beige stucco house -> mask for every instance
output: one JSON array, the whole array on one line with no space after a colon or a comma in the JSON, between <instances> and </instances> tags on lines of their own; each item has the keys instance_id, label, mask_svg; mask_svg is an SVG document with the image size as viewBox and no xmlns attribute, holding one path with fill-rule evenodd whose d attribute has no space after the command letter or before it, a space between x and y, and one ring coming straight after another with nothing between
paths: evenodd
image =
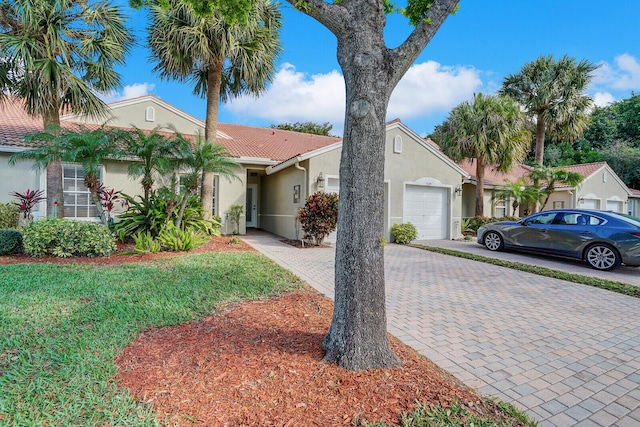
<instances>
[{"instance_id":1,"label":"beige stucco house","mask_svg":"<svg viewBox=\"0 0 640 427\"><path fill-rule=\"evenodd\" d=\"M214 196L214 213L222 218L224 233L233 232L228 216L229 208L236 203L246 207L239 233L245 233L248 228L260 228L288 238L296 238L302 236L296 220L297 210L303 205L307 196L318 190L339 192L339 165L342 142L340 138L320 136L273 129L219 123L217 139L240 164L235 179L216 178ZM459 236L462 211L461 183L470 177L463 169L444 155L434 143L417 135L397 119L387 125L385 174L385 232L388 239L391 224L411 221L416 225L421 239L451 239ZM42 119L28 117L18 102L9 102L0 107L0 203L11 200L10 192L46 187L46 171L36 172L27 161L10 167L7 160L15 152L26 149L24 135L42 130ZM112 116L107 123L109 127L151 129L171 125L184 135L193 135L204 130L204 123L154 96L150 95L109 104ZM82 170L79 165L68 164L64 169L65 217L93 220L96 214L82 180ZM107 161L102 167L101 178L105 185L132 195L141 193L140 185L127 175L127 161ZM103 124L77 115L66 115L61 119L62 127L73 127L80 123L90 128ZM46 215L43 202L38 208L36 216Z\"/></svg>"},{"instance_id":2,"label":"beige stucco house","mask_svg":"<svg viewBox=\"0 0 640 427\"><path fill-rule=\"evenodd\" d=\"M593 163L564 166L565 170L578 173L585 178L579 185L572 187L556 183L555 189L544 209L570 208L600 209L626 213L632 212L635 206L635 215L638 211L633 193L606 162ZM515 182L524 177L533 169L525 165L517 165L507 173L498 173L488 166L485 171L484 216L499 217L513 214L510 200L502 199L494 199L494 194L499 191L506 181ZM460 165L472 176L463 186L463 217L474 217L475 184L475 162L467 161ZM521 207L516 216L523 216L525 207Z\"/></svg>"}]
</instances>

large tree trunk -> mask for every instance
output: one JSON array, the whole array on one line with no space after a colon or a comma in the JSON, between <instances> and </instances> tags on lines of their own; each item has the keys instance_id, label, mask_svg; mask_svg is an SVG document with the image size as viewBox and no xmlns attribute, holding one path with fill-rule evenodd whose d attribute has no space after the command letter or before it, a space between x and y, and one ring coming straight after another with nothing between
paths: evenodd
<instances>
[{"instance_id":1,"label":"large tree trunk","mask_svg":"<svg viewBox=\"0 0 640 427\"><path fill-rule=\"evenodd\" d=\"M386 49L383 33L385 23L384 2L380 0L352 0L332 3L319 0L306 0L304 11L319 21L335 34L338 40L338 59L344 75L346 87L346 117L340 171L340 189L335 270L335 303L331 327L323 342L326 352L324 360L348 369L357 370L398 366L399 360L390 349L386 327L386 315L383 247L380 242L383 235L384 157L386 133L386 112L390 93L456 5L459 0L436 0L428 10L428 19L423 19L404 43L395 49ZM297 0L286 0L294 6L300 5Z\"/></svg>"},{"instance_id":2,"label":"large tree trunk","mask_svg":"<svg viewBox=\"0 0 640 427\"><path fill-rule=\"evenodd\" d=\"M46 203L47 217L56 217L60 218L64 217L64 205L63 182L63 171L61 162L56 160L49 163L46 168ZM53 126L59 129L60 123L59 108L54 108L43 114L43 122L44 130L46 131Z\"/></svg>"},{"instance_id":3,"label":"large tree trunk","mask_svg":"<svg viewBox=\"0 0 640 427\"><path fill-rule=\"evenodd\" d=\"M537 116L536 131L535 156L536 163L542 166L544 161L545 137L546 123L544 118L540 115Z\"/></svg>"},{"instance_id":4,"label":"large tree trunk","mask_svg":"<svg viewBox=\"0 0 640 427\"><path fill-rule=\"evenodd\" d=\"M476 160L476 182L475 205L475 216L484 216L484 176L485 166L484 161L480 156Z\"/></svg>"},{"instance_id":5,"label":"large tree trunk","mask_svg":"<svg viewBox=\"0 0 640 427\"><path fill-rule=\"evenodd\" d=\"M211 60L209 64L207 79L207 99L205 129L205 141L209 144L216 144L216 139L221 82L222 74L222 59L217 58ZM215 174L212 172L204 172L202 177L201 198L204 219L210 219L213 213L213 206L214 184Z\"/></svg>"}]
</instances>

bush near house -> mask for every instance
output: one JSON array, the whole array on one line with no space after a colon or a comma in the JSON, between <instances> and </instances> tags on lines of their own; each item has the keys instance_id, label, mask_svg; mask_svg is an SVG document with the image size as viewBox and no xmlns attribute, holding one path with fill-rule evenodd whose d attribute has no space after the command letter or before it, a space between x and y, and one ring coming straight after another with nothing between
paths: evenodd
<instances>
[{"instance_id":1,"label":"bush near house","mask_svg":"<svg viewBox=\"0 0 640 427\"><path fill-rule=\"evenodd\" d=\"M477 217L469 218L467 221L466 229L471 231L476 232L480 226L490 223L505 221L516 221L520 219L520 218L512 216L508 216L497 218L497 217L475 216Z\"/></svg>"},{"instance_id":2,"label":"bush near house","mask_svg":"<svg viewBox=\"0 0 640 427\"><path fill-rule=\"evenodd\" d=\"M313 194L308 197L304 207L300 208L298 212L298 218L304 233L304 238L309 240L316 245L321 245L323 240L332 232L336 229L337 225L338 211L338 195L335 193L326 193L321 191Z\"/></svg>"},{"instance_id":3,"label":"bush near house","mask_svg":"<svg viewBox=\"0 0 640 427\"><path fill-rule=\"evenodd\" d=\"M418 237L418 232L416 226L410 222L399 224L393 224L390 231L391 236L395 243L402 244L406 244L414 240Z\"/></svg>"},{"instance_id":4,"label":"bush near house","mask_svg":"<svg viewBox=\"0 0 640 427\"><path fill-rule=\"evenodd\" d=\"M61 257L82 256L93 257L110 255L116 250L115 237L103 224L90 222L69 220L57 218L37 220L25 226L23 237L24 252L34 257L51 256Z\"/></svg>"},{"instance_id":5,"label":"bush near house","mask_svg":"<svg viewBox=\"0 0 640 427\"><path fill-rule=\"evenodd\" d=\"M18 228L20 211L17 205L14 203L8 202L10 203L0 203L0 229L13 229Z\"/></svg>"},{"instance_id":6,"label":"bush near house","mask_svg":"<svg viewBox=\"0 0 640 427\"><path fill-rule=\"evenodd\" d=\"M17 230L9 229L0 229L0 256L12 254L21 252L23 247L22 240L22 233Z\"/></svg>"}]
</instances>

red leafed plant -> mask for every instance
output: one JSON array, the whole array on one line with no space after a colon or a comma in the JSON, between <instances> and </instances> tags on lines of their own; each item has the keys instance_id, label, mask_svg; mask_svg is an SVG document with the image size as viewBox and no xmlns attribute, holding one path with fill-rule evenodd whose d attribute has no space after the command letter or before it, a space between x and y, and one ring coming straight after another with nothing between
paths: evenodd
<instances>
[{"instance_id":1,"label":"red leafed plant","mask_svg":"<svg viewBox=\"0 0 640 427\"><path fill-rule=\"evenodd\" d=\"M122 207L127 206L127 200L122 196L120 191L116 191L115 189L106 187L103 183L100 183L96 191L105 216L105 220L109 223L112 219L112 211L115 206L115 202L119 202Z\"/></svg>"},{"instance_id":2,"label":"red leafed plant","mask_svg":"<svg viewBox=\"0 0 640 427\"><path fill-rule=\"evenodd\" d=\"M304 238L313 241L316 245L320 245L326 236L335 230L337 226L338 208L338 195L334 193L317 192L309 196L304 207L300 208L298 212L298 218L304 233Z\"/></svg>"},{"instance_id":3,"label":"red leafed plant","mask_svg":"<svg viewBox=\"0 0 640 427\"><path fill-rule=\"evenodd\" d=\"M31 213L36 204L46 199L43 196L45 190L33 190L27 189L25 193L13 192L9 194L19 200L12 202L17 205L25 219L32 219L32 215Z\"/></svg>"}]
</instances>

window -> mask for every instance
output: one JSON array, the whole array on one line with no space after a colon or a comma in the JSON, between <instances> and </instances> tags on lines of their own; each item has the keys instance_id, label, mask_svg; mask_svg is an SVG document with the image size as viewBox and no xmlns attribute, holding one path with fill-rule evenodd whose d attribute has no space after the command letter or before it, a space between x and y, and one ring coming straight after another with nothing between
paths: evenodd
<instances>
[{"instance_id":1,"label":"window","mask_svg":"<svg viewBox=\"0 0 640 427\"><path fill-rule=\"evenodd\" d=\"M145 120L149 122L154 122L155 120L155 111L153 107L147 107L145 111Z\"/></svg>"},{"instance_id":2,"label":"window","mask_svg":"<svg viewBox=\"0 0 640 427\"><path fill-rule=\"evenodd\" d=\"M555 218L557 214L558 213L552 212L554 213L541 213L533 216L529 218L526 222L527 225L542 224L547 225L552 223Z\"/></svg>"},{"instance_id":3,"label":"window","mask_svg":"<svg viewBox=\"0 0 640 427\"><path fill-rule=\"evenodd\" d=\"M398 135L394 137L393 150L394 153L401 153L402 151L402 137L399 135Z\"/></svg>"},{"instance_id":4,"label":"window","mask_svg":"<svg viewBox=\"0 0 640 427\"><path fill-rule=\"evenodd\" d=\"M560 209L564 208L564 201L554 201L553 204L553 209Z\"/></svg>"},{"instance_id":5,"label":"window","mask_svg":"<svg viewBox=\"0 0 640 427\"><path fill-rule=\"evenodd\" d=\"M214 184L212 200L212 215L217 215L217 208L216 203L218 195L218 187L219 176L215 174L214 179ZM178 187L176 190L179 194L183 194L186 190L186 181L187 175L179 175L178 180L178 184L177 182ZM202 182L200 177L198 181L198 186L201 187ZM202 194L198 193L200 196Z\"/></svg>"},{"instance_id":6,"label":"window","mask_svg":"<svg viewBox=\"0 0 640 427\"><path fill-rule=\"evenodd\" d=\"M495 205L495 217L498 218L502 218L506 216L507 214L507 200L508 199L505 198L496 200Z\"/></svg>"},{"instance_id":7,"label":"window","mask_svg":"<svg viewBox=\"0 0 640 427\"><path fill-rule=\"evenodd\" d=\"M80 165L68 164L63 164L63 184L64 206L64 217L68 218L83 219L89 219L93 220L98 218L98 212L96 207L92 200L89 190L84 183L84 171ZM98 179L101 180L103 171L99 170Z\"/></svg>"}]
</instances>

